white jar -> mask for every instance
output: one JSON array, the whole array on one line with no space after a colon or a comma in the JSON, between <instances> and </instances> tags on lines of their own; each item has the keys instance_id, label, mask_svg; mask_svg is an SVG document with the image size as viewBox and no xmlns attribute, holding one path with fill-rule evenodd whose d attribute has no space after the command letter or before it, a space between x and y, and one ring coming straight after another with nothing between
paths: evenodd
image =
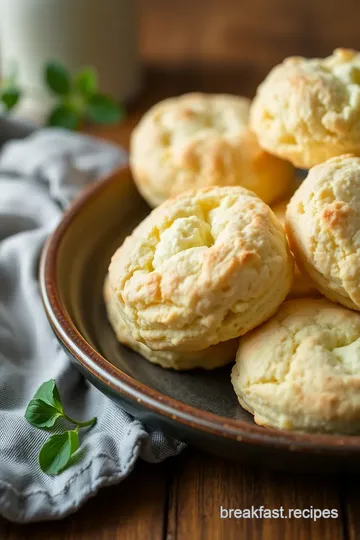
<instances>
[{"instance_id":1,"label":"white jar","mask_svg":"<svg viewBox=\"0 0 360 540\"><path fill-rule=\"evenodd\" d=\"M51 101L44 87L43 74L45 63L50 59L60 60L73 72L84 66L93 66L97 70L101 91L120 101L128 101L138 93L140 85L140 69L138 53L137 10L136 0L0 0L0 65L3 76L13 65L17 66L19 83L26 90L27 96L21 103L19 111L31 118L41 120L48 112Z\"/></svg>"}]
</instances>

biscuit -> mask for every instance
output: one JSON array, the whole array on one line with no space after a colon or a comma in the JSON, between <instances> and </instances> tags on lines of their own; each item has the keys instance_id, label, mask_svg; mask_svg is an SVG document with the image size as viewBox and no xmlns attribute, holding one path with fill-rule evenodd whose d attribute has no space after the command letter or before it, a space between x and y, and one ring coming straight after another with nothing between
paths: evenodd
<instances>
[{"instance_id":1,"label":"biscuit","mask_svg":"<svg viewBox=\"0 0 360 540\"><path fill-rule=\"evenodd\" d=\"M301 177L295 176L291 183L287 192L281 200L271 205L273 211L283 226L285 228L285 215L287 206L291 198L300 186L303 180Z\"/></svg>"},{"instance_id":2,"label":"biscuit","mask_svg":"<svg viewBox=\"0 0 360 540\"><path fill-rule=\"evenodd\" d=\"M305 272L301 272L299 268L295 262L294 269L294 276L292 286L290 291L287 297L288 299L293 298L311 297L312 298L319 297L320 294L315 285L310 278ZM283 226L285 228L285 214L289 199L285 199L276 205L271 208Z\"/></svg>"},{"instance_id":3,"label":"biscuit","mask_svg":"<svg viewBox=\"0 0 360 540\"><path fill-rule=\"evenodd\" d=\"M328 159L346 153L360 154L360 54L354 50L338 49L326 59L308 59L300 57L287 58L283 63L273 68L258 89L250 110L250 124L263 148L276 155L291 162L297 167L307 169Z\"/></svg>"},{"instance_id":4,"label":"biscuit","mask_svg":"<svg viewBox=\"0 0 360 540\"><path fill-rule=\"evenodd\" d=\"M153 350L196 351L238 337L270 317L285 298L291 286L293 271L293 262L283 228L269 207L253 193L241 187L214 187L186 193L167 201L150 213L124 242L112 258L109 269L109 282L118 300L122 316L135 340L143 343Z\"/></svg>"},{"instance_id":5,"label":"biscuit","mask_svg":"<svg viewBox=\"0 0 360 540\"><path fill-rule=\"evenodd\" d=\"M360 158L349 155L334 158L311 169L307 177L291 199L286 212L286 229L291 249L300 268L306 271L320 292L331 300L360 311Z\"/></svg>"},{"instance_id":6,"label":"biscuit","mask_svg":"<svg viewBox=\"0 0 360 540\"><path fill-rule=\"evenodd\" d=\"M360 430L360 314L330 302L325 299L299 299L285 302L274 316L263 325L243 337L240 341L236 362L231 375L233 386L241 405L254 415L254 419L257 424L283 429L314 432L354 433Z\"/></svg>"},{"instance_id":7,"label":"biscuit","mask_svg":"<svg viewBox=\"0 0 360 540\"><path fill-rule=\"evenodd\" d=\"M234 361L238 344L237 339L219 343L201 351L179 353L175 351L153 351L142 343L136 341L131 335L129 329L123 319L120 311L118 307L118 302L110 287L107 279L104 286L104 297L108 318L119 342L129 347L140 354L152 363L157 364L164 368L171 368L175 370L187 370L197 368L212 369L220 367Z\"/></svg>"},{"instance_id":8,"label":"biscuit","mask_svg":"<svg viewBox=\"0 0 360 540\"><path fill-rule=\"evenodd\" d=\"M238 185L254 191L266 202L270 204L284 195L294 174L293 167L288 163L267 153L259 147L255 135L248 129L249 99L228 95L211 95L198 93L185 95L160 102L149 110L132 133L130 148L130 163L133 176L140 192L150 205L154 207L171 197L177 196L187 190L219 185Z\"/></svg>"}]
</instances>

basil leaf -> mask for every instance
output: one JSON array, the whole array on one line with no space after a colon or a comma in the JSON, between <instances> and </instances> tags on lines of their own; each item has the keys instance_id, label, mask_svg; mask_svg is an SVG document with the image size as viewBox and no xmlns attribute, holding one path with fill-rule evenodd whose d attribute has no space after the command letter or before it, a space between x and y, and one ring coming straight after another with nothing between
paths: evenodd
<instances>
[{"instance_id":1,"label":"basil leaf","mask_svg":"<svg viewBox=\"0 0 360 540\"><path fill-rule=\"evenodd\" d=\"M64 408L62 408L60 395L54 379L50 379L52 380L47 381L41 385L35 394L33 399L37 399L42 401L47 404L53 407L62 413Z\"/></svg>"},{"instance_id":2,"label":"basil leaf","mask_svg":"<svg viewBox=\"0 0 360 540\"><path fill-rule=\"evenodd\" d=\"M110 98L102 94L96 94L89 99L87 110L87 117L94 122L101 124L111 124L119 122L125 115L124 107L122 107Z\"/></svg>"},{"instance_id":3,"label":"basil leaf","mask_svg":"<svg viewBox=\"0 0 360 540\"><path fill-rule=\"evenodd\" d=\"M47 125L51 126L62 127L71 130L73 130L77 128L80 122L80 114L69 105L61 104L63 105L56 106L51 112L47 120Z\"/></svg>"},{"instance_id":4,"label":"basil leaf","mask_svg":"<svg viewBox=\"0 0 360 540\"><path fill-rule=\"evenodd\" d=\"M0 99L6 110L9 111L17 104L20 98L21 94L21 92L19 88L15 87L10 87L3 89L1 92Z\"/></svg>"},{"instance_id":5,"label":"basil leaf","mask_svg":"<svg viewBox=\"0 0 360 540\"><path fill-rule=\"evenodd\" d=\"M95 69L91 67L85 67L80 70L76 75L75 80L75 87L80 93L84 97L88 97L93 96L97 92L98 86L97 74Z\"/></svg>"},{"instance_id":6,"label":"basil leaf","mask_svg":"<svg viewBox=\"0 0 360 540\"><path fill-rule=\"evenodd\" d=\"M65 469L69 463L71 457L79 447L79 439L77 430L69 431L62 434L58 434L51 436L41 449L39 455L39 463L43 472L49 475L57 475Z\"/></svg>"},{"instance_id":7,"label":"basil leaf","mask_svg":"<svg viewBox=\"0 0 360 540\"><path fill-rule=\"evenodd\" d=\"M47 85L55 94L63 96L69 94L71 87L71 77L69 72L64 65L57 61L51 61L46 64L45 69L45 80Z\"/></svg>"},{"instance_id":8,"label":"basil leaf","mask_svg":"<svg viewBox=\"0 0 360 540\"><path fill-rule=\"evenodd\" d=\"M28 405L25 414L25 419L31 424L36 427L41 428L46 428L53 427L57 419L62 416L62 412L58 410L52 406L46 403L39 399L32 399Z\"/></svg>"}]
</instances>

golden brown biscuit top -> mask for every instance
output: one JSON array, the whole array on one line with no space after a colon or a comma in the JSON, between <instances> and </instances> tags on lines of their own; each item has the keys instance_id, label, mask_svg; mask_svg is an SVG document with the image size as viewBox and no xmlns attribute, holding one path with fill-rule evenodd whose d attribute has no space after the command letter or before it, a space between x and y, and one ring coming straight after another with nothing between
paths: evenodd
<instances>
[{"instance_id":1,"label":"golden brown biscuit top","mask_svg":"<svg viewBox=\"0 0 360 540\"><path fill-rule=\"evenodd\" d=\"M237 136L243 132L248 122L250 100L244 97L221 94L192 93L177 97L163 100L149 110L144 116L142 122L152 122L158 129L164 145L180 146L190 137L197 135L200 139L205 136L221 134L224 138Z\"/></svg>"},{"instance_id":2,"label":"golden brown biscuit top","mask_svg":"<svg viewBox=\"0 0 360 540\"><path fill-rule=\"evenodd\" d=\"M302 246L301 251L307 254L307 259L328 282L327 286L342 295L349 296L355 304L360 305L360 158L349 155L334 158L311 169L307 178L294 195L289 203L286 215L286 228L292 238Z\"/></svg>"},{"instance_id":3,"label":"golden brown biscuit top","mask_svg":"<svg viewBox=\"0 0 360 540\"><path fill-rule=\"evenodd\" d=\"M301 57L292 57L285 59L283 63L273 69L267 79L279 83L278 91L285 90L295 93L289 95L284 93L283 97L291 104L292 100L295 109L289 113L299 113L300 117L302 112L310 111L319 121L317 127L319 131L325 135L348 130L348 122L360 105L360 54L352 50L336 49L332 55L324 59L309 59ZM303 111L299 106L298 99L303 99ZM311 124L315 124L313 118ZM356 122L360 119L354 118Z\"/></svg>"},{"instance_id":4,"label":"golden brown biscuit top","mask_svg":"<svg viewBox=\"0 0 360 540\"><path fill-rule=\"evenodd\" d=\"M242 158L240 151L234 155L233 146L240 138L245 146L250 158L256 159L262 152L257 145L255 137L247 128L250 101L246 98L234 96L194 93L164 100L155 105L144 115L132 134L131 141L130 162L138 183L146 193L151 192L152 205L155 206L164 200L194 187L200 188L212 185L220 185L224 182L229 185L237 184L238 168Z\"/></svg>"},{"instance_id":5,"label":"golden brown biscuit top","mask_svg":"<svg viewBox=\"0 0 360 540\"><path fill-rule=\"evenodd\" d=\"M248 127L250 99L233 95L196 93L184 95L162 101L151 108L142 118L132 133L130 148L130 163L133 176L140 191L151 206L156 206L165 200L191 189L213 186L232 185L239 185L254 191L266 202L272 202L284 195L293 177L293 169L289 164L265 152L259 145L255 135Z\"/></svg>"},{"instance_id":6,"label":"golden brown biscuit top","mask_svg":"<svg viewBox=\"0 0 360 540\"><path fill-rule=\"evenodd\" d=\"M284 302L275 315L263 325L254 330L241 340L240 344L239 353L248 367L247 372L242 374L249 384L272 382L278 384L285 381L286 376L292 368L291 362L296 355L298 365L292 369L300 371L308 367L311 377L317 373L315 367L325 371L329 365L336 375L355 373L360 375L360 315L356 312L335 304L325 299L298 299ZM256 361L256 365L251 364Z\"/></svg>"},{"instance_id":7,"label":"golden brown biscuit top","mask_svg":"<svg viewBox=\"0 0 360 540\"><path fill-rule=\"evenodd\" d=\"M288 287L288 277L292 264L283 229L271 210L256 195L241 187L215 187L187 193L166 202L151 213L135 230L114 255L109 270L110 284L118 297L120 306L135 338L146 342L150 347L159 349L174 345L190 350L201 349L221 341L240 335L242 320L250 307L255 309L257 301L268 293L272 286L275 294L281 286ZM279 277L284 272L283 286L278 283Z\"/></svg>"},{"instance_id":8,"label":"golden brown biscuit top","mask_svg":"<svg viewBox=\"0 0 360 540\"><path fill-rule=\"evenodd\" d=\"M360 395L360 317L358 313L323 299L315 300L303 299L285 302L271 319L241 339L237 355L237 363L232 372L232 381L236 391L251 410L255 411L262 423L273 425L283 428L348 432L359 426Z\"/></svg>"},{"instance_id":9,"label":"golden brown biscuit top","mask_svg":"<svg viewBox=\"0 0 360 540\"><path fill-rule=\"evenodd\" d=\"M340 152L353 151L359 147L360 127L360 54L354 50L338 49L326 59L309 59L301 57L290 57L273 69L258 89L251 112L251 124L262 141L262 133L267 133L266 140L279 146L279 155L289 156L298 167L310 167L328 158L327 151L336 152L338 144ZM331 143L331 148L326 148L326 142ZM313 143L313 148L307 146Z\"/></svg>"}]
</instances>

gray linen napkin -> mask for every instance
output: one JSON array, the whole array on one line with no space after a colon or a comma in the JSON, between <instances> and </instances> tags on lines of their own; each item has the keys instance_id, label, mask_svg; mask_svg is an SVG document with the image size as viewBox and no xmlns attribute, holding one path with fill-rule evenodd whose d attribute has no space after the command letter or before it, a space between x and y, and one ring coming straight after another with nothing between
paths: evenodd
<instances>
[{"instance_id":1,"label":"gray linen napkin","mask_svg":"<svg viewBox=\"0 0 360 540\"><path fill-rule=\"evenodd\" d=\"M139 457L151 462L158 462L179 452L184 445L177 441L168 439L160 432L147 429L88 383L71 364L53 336L42 307L37 276L39 255L44 241L57 224L64 209L83 186L126 161L126 154L121 149L88 137L59 130L45 129L35 132L25 139L8 142L3 146L0 156L0 514L13 521L24 522L61 518L77 509L101 487L119 482L128 475ZM82 459L58 476L50 477L41 472L38 463L38 451L49 435L29 425L24 418L26 405L42 382L54 377L58 384L65 408L72 417L80 419L98 418L97 426L81 435ZM23 136L29 129L0 121L0 144L6 139L6 132L12 140Z\"/></svg>"}]
</instances>

